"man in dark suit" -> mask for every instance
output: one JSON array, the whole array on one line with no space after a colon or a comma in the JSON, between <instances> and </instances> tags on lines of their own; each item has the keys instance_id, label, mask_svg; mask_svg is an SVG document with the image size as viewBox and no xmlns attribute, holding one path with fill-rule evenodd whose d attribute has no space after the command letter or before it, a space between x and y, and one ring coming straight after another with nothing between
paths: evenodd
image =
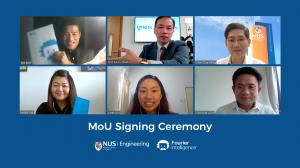
<instances>
[{"instance_id":1,"label":"man in dark suit","mask_svg":"<svg viewBox=\"0 0 300 168\"><path fill-rule=\"evenodd\" d=\"M81 35L80 27L77 23L69 22L71 23L67 23L64 27L63 38L63 46L62 51L57 51L59 52L54 53L54 61L58 63L67 64L101 64L105 63L105 56L106 54L100 58L99 56L95 56L94 50L88 49L83 48L79 46ZM100 55L98 54L104 52L100 52L96 55ZM101 51L106 49L105 48L101 50Z\"/></svg>"},{"instance_id":2,"label":"man in dark suit","mask_svg":"<svg viewBox=\"0 0 300 168\"><path fill-rule=\"evenodd\" d=\"M143 50L138 57L134 52L130 50L125 48L121 48L120 51L126 53L126 55L116 59L122 61L127 61L128 63L135 64L189 64L189 49L183 41L175 41L171 40L172 36L174 32L175 22L171 16L158 16L155 21L155 27L154 32L158 41L153 43L143 46Z\"/></svg>"}]
</instances>

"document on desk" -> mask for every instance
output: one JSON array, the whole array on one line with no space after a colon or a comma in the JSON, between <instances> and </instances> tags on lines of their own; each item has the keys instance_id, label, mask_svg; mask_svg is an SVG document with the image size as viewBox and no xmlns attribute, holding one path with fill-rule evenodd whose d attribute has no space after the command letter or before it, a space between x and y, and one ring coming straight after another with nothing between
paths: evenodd
<instances>
[{"instance_id":1,"label":"document on desk","mask_svg":"<svg viewBox=\"0 0 300 168\"><path fill-rule=\"evenodd\" d=\"M73 110L72 114L88 114L90 101L88 100L77 96L75 99L75 101Z\"/></svg>"},{"instance_id":2,"label":"document on desk","mask_svg":"<svg viewBox=\"0 0 300 168\"><path fill-rule=\"evenodd\" d=\"M53 53L59 50L55 34L54 28L52 24L48 25L28 32L27 34L29 46L30 56L33 64L51 64L53 63L52 59Z\"/></svg>"}]
</instances>

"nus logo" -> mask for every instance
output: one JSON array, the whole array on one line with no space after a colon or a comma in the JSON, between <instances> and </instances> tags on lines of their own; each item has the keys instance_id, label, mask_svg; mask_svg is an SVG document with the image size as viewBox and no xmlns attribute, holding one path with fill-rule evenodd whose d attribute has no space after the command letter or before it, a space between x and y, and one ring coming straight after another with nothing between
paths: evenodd
<instances>
[{"instance_id":1,"label":"nus logo","mask_svg":"<svg viewBox=\"0 0 300 168\"><path fill-rule=\"evenodd\" d=\"M116 147L117 145L118 144L114 141L102 141L102 145L105 147Z\"/></svg>"},{"instance_id":2,"label":"nus logo","mask_svg":"<svg viewBox=\"0 0 300 168\"><path fill-rule=\"evenodd\" d=\"M137 26L137 28L139 31L145 29L145 30L149 30L150 29L151 31L152 27L153 26Z\"/></svg>"}]
</instances>

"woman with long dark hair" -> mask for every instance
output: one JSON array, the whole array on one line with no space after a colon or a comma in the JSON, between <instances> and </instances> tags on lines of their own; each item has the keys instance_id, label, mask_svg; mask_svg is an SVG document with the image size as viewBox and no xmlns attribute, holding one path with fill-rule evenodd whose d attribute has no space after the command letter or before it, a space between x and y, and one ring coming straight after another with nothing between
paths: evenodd
<instances>
[{"instance_id":1,"label":"woman with long dark hair","mask_svg":"<svg viewBox=\"0 0 300 168\"><path fill-rule=\"evenodd\" d=\"M156 76L150 75L146 75L140 79L137 85L134 95L133 101L132 108L130 112L132 114L173 114L173 113L169 111L169 107L168 102L166 95L165 90L161 82Z\"/></svg>"},{"instance_id":2,"label":"woman with long dark hair","mask_svg":"<svg viewBox=\"0 0 300 168\"><path fill-rule=\"evenodd\" d=\"M75 98L77 95L75 84L72 77L67 70L57 70L53 75L51 78L48 89L48 101L41 104L38 108L36 112L36 114L72 114Z\"/></svg>"}]
</instances>

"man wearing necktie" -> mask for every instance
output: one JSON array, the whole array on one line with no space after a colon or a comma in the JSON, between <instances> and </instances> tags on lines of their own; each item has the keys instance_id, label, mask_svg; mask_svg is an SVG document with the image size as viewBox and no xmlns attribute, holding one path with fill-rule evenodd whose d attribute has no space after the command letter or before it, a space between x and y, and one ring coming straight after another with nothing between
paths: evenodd
<instances>
[{"instance_id":1,"label":"man wearing necktie","mask_svg":"<svg viewBox=\"0 0 300 168\"><path fill-rule=\"evenodd\" d=\"M166 48L165 47L161 47L160 50L160 60L164 60L165 56L164 58L166 52Z\"/></svg>"},{"instance_id":2,"label":"man wearing necktie","mask_svg":"<svg viewBox=\"0 0 300 168\"><path fill-rule=\"evenodd\" d=\"M126 53L126 55L121 57L117 58L117 60L122 61L126 61L131 64L189 64L189 49L183 41L175 41L171 40L172 36L174 32L175 22L171 16L158 16L155 21L155 27L154 32L158 41L147 45L143 46L143 50L138 57L134 52L130 50L125 48L121 48L120 51Z\"/></svg>"}]
</instances>

